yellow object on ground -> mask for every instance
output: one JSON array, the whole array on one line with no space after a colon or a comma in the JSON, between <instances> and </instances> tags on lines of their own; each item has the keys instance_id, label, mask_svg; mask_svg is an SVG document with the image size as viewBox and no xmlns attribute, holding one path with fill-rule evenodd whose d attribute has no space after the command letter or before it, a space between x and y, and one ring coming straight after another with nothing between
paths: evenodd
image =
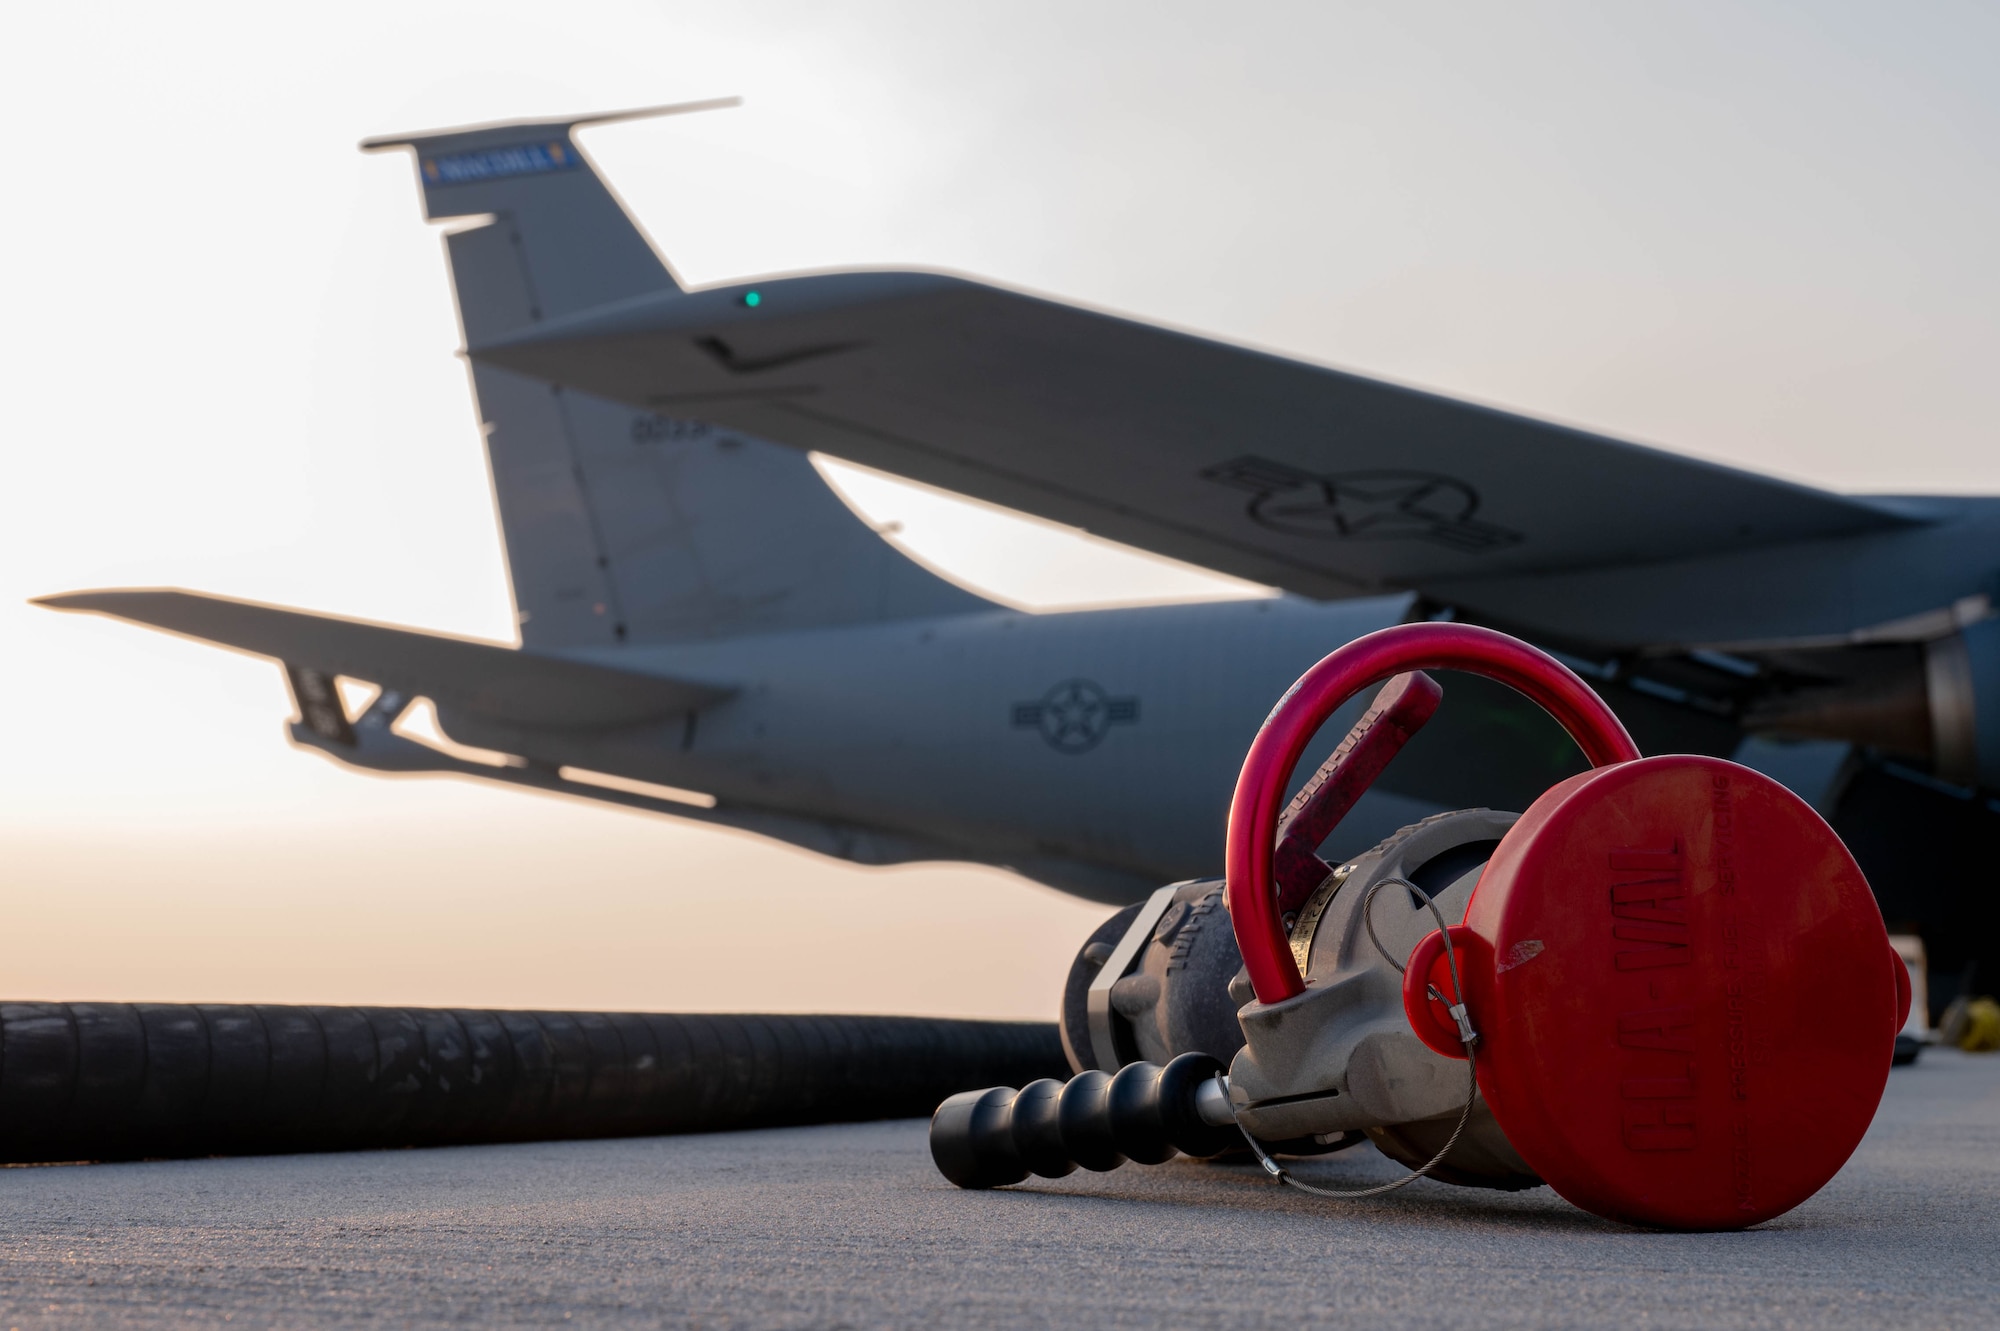
<instances>
[{"instance_id":1,"label":"yellow object on ground","mask_svg":"<svg viewBox=\"0 0 2000 1331\"><path fill-rule=\"evenodd\" d=\"M2000 1003L1989 995L1971 999L1961 998L1949 1005L1939 1024L1939 1033L1943 1040L1968 1052L1988 1052L2000 1050Z\"/></svg>"},{"instance_id":2,"label":"yellow object on ground","mask_svg":"<svg viewBox=\"0 0 2000 1331\"><path fill-rule=\"evenodd\" d=\"M1981 997L1968 1004L1966 1029L1959 1037L1958 1044L1961 1049L1971 1052L1985 1052L2000 1050L2000 1003L1991 997Z\"/></svg>"}]
</instances>

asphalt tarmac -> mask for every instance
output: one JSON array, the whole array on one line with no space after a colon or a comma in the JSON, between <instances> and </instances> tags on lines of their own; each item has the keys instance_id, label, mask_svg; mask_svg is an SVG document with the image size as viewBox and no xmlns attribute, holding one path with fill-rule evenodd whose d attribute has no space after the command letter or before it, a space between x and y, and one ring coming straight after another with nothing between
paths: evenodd
<instances>
[{"instance_id":1,"label":"asphalt tarmac","mask_svg":"<svg viewBox=\"0 0 2000 1331\"><path fill-rule=\"evenodd\" d=\"M1916 1067L1896 1070L1874 1128L1843 1174L1808 1204L1747 1234L1665 1235L1599 1221L1543 1190L1508 1196L1421 1182L1386 1199L1333 1204L1277 1188L1247 1168L1179 1162L977 1194L951 1188L930 1166L921 1121L676 1138L0 1170L0 1326L379 1325L762 1327L1158 1326L1193 1327L1991 1327L2000 1323L2000 1057L1930 1050ZM1342 1185L1389 1177L1395 1168L1365 1147L1316 1164L1309 1177Z\"/></svg>"}]
</instances>

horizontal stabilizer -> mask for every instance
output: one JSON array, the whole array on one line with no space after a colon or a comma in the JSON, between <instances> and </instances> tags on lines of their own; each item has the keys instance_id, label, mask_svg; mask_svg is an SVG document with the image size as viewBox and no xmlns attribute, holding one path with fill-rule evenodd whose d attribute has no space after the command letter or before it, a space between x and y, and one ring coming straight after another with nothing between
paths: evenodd
<instances>
[{"instance_id":1,"label":"horizontal stabilizer","mask_svg":"<svg viewBox=\"0 0 2000 1331\"><path fill-rule=\"evenodd\" d=\"M739 96L723 97L602 112L579 114L553 120L516 120L375 136L361 142L362 151L377 151L401 147L423 148L431 145L484 138L497 140L530 139L537 135L565 135L576 128L737 107L743 102Z\"/></svg>"},{"instance_id":2,"label":"horizontal stabilizer","mask_svg":"<svg viewBox=\"0 0 2000 1331\"><path fill-rule=\"evenodd\" d=\"M734 690L469 640L170 589L88 591L38 598L35 603L56 609L104 614L333 675L349 676L493 719L526 726L593 727L635 724L690 712L729 697Z\"/></svg>"}]
</instances>

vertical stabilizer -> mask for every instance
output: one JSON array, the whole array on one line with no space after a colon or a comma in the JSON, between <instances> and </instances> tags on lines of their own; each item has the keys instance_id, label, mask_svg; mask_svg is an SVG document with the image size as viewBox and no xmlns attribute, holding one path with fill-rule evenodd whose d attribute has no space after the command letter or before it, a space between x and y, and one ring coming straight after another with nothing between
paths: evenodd
<instances>
[{"instance_id":1,"label":"vertical stabilizer","mask_svg":"<svg viewBox=\"0 0 2000 1331\"><path fill-rule=\"evenodd\" d=\"M972 610L988 604L910 562L858 519L828 488L803 453L692 420L651 415L496 368L474 364L472 376L487 445L523 643L546 648L673 642ZM591 123L732 105L730 99L559 121L513 123L367 140L363 149L411 149L429 221L463 220L445 237L463 335L473 344L584 309L681 290L674 275L574 142L573 129Z\"/></svg>"},{"instance_id":2,"label":"vertical stabilizer","mask_svg":"<svg viewBox=\"0 0 2000 1331\"><path fill-rule=\"evenodd\" d=\"M478 342L539 322L630 297L680 290L673 274L573 142L574 129L598 123L735 106L731 98L547 122L522 122L365 139L364 151L408 148L414 153L427 221L491 216L506 225L467 228L451 236L455 275L462 259L479 280L458 280L461 323L469 341Z\"/></svg>"}]
</instances>

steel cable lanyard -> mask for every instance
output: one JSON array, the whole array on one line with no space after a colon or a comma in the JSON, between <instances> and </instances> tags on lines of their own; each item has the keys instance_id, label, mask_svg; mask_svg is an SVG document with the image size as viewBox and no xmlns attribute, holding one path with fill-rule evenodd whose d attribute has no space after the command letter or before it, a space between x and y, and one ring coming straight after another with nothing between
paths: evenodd
<instances>
[{"instance_id":1,"label":"steel cable lanyard","mask_svg":"<svg viewBox=\"0 0 2000 1331\"><path fill-rule=\"evenodd\" d=\"M1426 1176L1452 1152L1469 1122L1478 1097L1475 1048L1479 1038L1470 1020L1453 945L1445 918L1431 895L1404 878L1390 877L1375 883L1364 898L1360 913L1371 941L1387 962L1402 974L1407 965L1394 957L1376 935L1371 914L1375 898L1386 886L1401 886L1419 898L1435 919L1442 935L1454 993L1447 1010L1456 1021L1468 1068L1468 1094L1455 1126L1447 1142L1425 1164L1390 1182L1365 1189L1337 1190L1306 1183L1276 1162L1238 1118L1235 1124L1266 1173L1277 1182L1319 1197L1344 1200L1368 1198L1397 1190ZM1428 997L1439 1002L1447 1001L1434 984L1427 984Z\"/></svg>"}]
</instances>

